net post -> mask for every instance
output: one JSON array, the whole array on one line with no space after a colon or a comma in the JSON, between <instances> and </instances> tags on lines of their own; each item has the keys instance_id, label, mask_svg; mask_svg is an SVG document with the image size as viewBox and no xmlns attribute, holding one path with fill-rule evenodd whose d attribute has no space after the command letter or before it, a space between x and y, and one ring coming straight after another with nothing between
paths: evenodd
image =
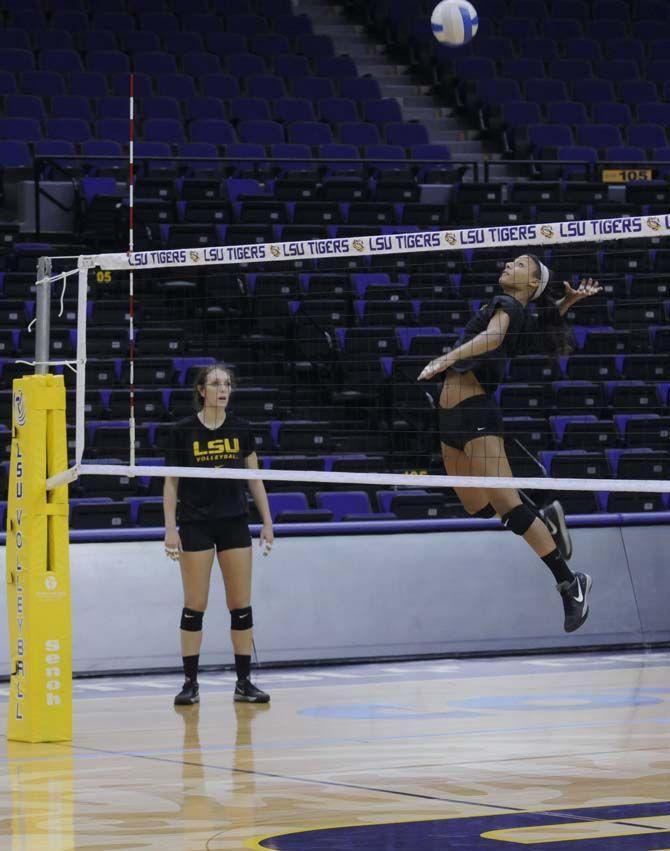
<instances>
[{"instance_id":1,"label":"net post","mask_svg":"<svg viewBox=\"0 0 670 851\"><path fill-rule=\"evenodd\" d=\"M51 278L52 263L50 257L39 257L37 265L36 310L35 363L35 374L43 375L47 374L50 349L50 324Z\"/></svg>"},{"instance_id":2,"label":"net post","mask_svg":"<svg viewBox=\"0 0 670 851\"><path fill-rule=\"evenodd\" d=\"M87 303L88 270L80 258L78 273L78 300L77 323L77 353L76 358L77 362L76 375L75 448L75 465L79 465L82 459L85 445L85 389L86 367L86 344L87 322L86 313Z\"/></svg>"},{"instance_id":3,"label":"net post","mask_svg":"<svg viewBox=\"0 0 670 851\"><path fill-rule=\"evenodd\" d=\"M6 573L8 618L10 641L10 691L7 736L10 740L28 742L69 741L72 737L72 657L68 537L68 502L66 485L47 493L45 477L67 464L67 445L65 419L65 389L63 376L37 375L15 380L13 386L13 415L7 531Z\"/></svg>"}]
</instances>

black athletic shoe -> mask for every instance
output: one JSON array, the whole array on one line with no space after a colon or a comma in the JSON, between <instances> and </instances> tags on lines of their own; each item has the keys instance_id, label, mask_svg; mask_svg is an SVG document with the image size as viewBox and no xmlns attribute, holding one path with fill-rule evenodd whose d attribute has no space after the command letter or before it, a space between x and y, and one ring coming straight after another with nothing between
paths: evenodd
<instances>
[{"instance_id":1,"label":"black athletic shoe","mask_svg":"<svg viewBox=\"0 0 670 851\"><path fill-rule=\"evenodd\" d=\"M566 524L564 512L560 502L555 501L539 511L540 516L547 527L555 543L561 554L566 561L571 558L573 551L572 543L569 531Z\"/></svg>"},{"instance_id":2,"label":"black athletic shoe","mask_svg":"<svg viewBox=\"0 0 670 851\"><path fill-rule=\"evenodd\" d=\"M570 583L566 581L561 583L557 587L562 597L565 615L564 630L569 633L575 631L586 621L589 611L588 597L592 584L592 579L588 574L576 573L574 580Z\"/></svg>"},{"instance_id":3,"label":"black athletic shoe","mask_svg":"<svg viewBox=\"0 0 670 851\"><path fill-rule=\"evenodd\" d=\"M234 701L238 702L261 703L268 703L270 700L270 695L258 688L248 679L237 681L234 693Z\"/></svg>"},{"instance_id":4,"label":"black athletic shoe","mask_svg":"<svg viewBox=\"0 0 670 851\"><path fill-rule=\"evenodd\" d=\"M200 702L199 693L199 685L188 680L186 680L180 693L174 698L174 706L186 706L196 704Z\"/></svg>"}]
</instances>

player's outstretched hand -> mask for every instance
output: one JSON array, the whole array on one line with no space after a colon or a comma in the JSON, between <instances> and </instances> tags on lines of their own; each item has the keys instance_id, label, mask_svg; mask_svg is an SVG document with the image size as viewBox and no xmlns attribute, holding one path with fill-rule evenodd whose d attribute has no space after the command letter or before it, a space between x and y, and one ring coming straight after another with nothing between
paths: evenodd
<instances>
[{"instance_id":1,"label":"player's outstretched hand","mask_svg":"<svg viewBox=\"0 0 670 851\"><path fill-rule=\"evenodd\" d=\"M577 289L573 288L568 281L564 281L565 298L572 304L587 297L595 295L601 292L602 288L597 280L590 278L583 278Z\"/></svg>"}]
</instances>

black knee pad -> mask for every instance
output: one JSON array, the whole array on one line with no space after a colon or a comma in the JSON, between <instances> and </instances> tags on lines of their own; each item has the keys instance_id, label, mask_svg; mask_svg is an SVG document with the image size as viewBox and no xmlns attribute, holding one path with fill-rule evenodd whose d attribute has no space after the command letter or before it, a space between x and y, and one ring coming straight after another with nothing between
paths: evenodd
<instances>
[{"instance_id":1,"label":"black knee pad","mask_svg":"<svg viewBox=\"0 0 670 851\"><path fill-rule=\"evenodd\" d=\"M203 622L204 612L184 607L182 613L180 627L182 630L196 632L201 631Z\"/></svg>"},{"instance_id":2,"label":"black knee pad","mask_svg":"<svg viewBox=\"0 0 670 851\"><path fill-rule=\"evenodd\" d=\"M518 535L524 535L537 517L526 505L520 504L502 516L502 520L503 526Z\"/></svg>"},{"instance_id":3,"label":"black knee pad","mask_svg":"<svg viewBox=\"0 0 670 851\"><path fill-rule=\"evenodd\" d=\"M230 611L231 619L231 630L245 630L253 627L252 608L253 607L249 606L244 608L236 609Z\"/></svg>"},{"instance_id":4,"label":"black knee pad","mask_svg":"<svg viewBox=\"0 0 670 851\"><path fill-rule=\"evenodd\" d=\"M497 515L497 512L490 503L483 508L470 516L478 518L491 518Z\"/></svg>"}]
</instances>

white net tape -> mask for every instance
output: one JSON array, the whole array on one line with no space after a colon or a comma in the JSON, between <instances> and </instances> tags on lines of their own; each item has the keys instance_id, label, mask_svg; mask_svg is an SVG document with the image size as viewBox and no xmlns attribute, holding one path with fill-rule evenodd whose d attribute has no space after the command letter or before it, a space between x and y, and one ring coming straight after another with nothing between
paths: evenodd
<instances>
[{"instance_id":1,"label":"white net tape","mask_svg":"<svg viewBox=\"0 0 670 851\"><path fill-rule=\"evenodd\" d=\"M424 488L465 487L547 489L559 491L592 491L660 493L670 492L670 480L478 477L341 472L230 469L82 464L84 444L84 415L86 303L87 270L97 268L104 270L135 270L282 262L298 259L341 259L349 256L402 254L420 252L444 252L467 249L561 245L569 243L588 243L627 239L658 239L670 235L670 213L652 216L417 232L285 242L92 255L79 257L79 301L77 371L76 462L72 468L49 479L47 485L51 488L82 475L256 479L281 481Z\"/></svg>"}]
</instances>

